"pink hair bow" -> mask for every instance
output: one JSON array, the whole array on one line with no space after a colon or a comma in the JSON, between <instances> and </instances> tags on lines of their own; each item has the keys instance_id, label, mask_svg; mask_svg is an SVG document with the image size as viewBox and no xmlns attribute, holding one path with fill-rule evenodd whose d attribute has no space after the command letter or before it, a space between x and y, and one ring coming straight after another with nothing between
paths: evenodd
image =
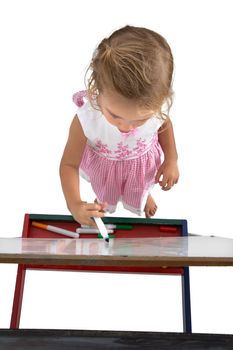
<instances>
[{"instance_id":1,"label":"pink hair bow","mask_svg":"<svg viewBox=\"0 0 233 350\"><path fill-rule=\"evenodd\" d=\"M78 107L82 107L84 103L84 102L83 98L86 97L87 93L86 94L86 90L81 90L83 91L80 91L74 94L73 97L73 101Z\"/></svg>"}]
</instances>

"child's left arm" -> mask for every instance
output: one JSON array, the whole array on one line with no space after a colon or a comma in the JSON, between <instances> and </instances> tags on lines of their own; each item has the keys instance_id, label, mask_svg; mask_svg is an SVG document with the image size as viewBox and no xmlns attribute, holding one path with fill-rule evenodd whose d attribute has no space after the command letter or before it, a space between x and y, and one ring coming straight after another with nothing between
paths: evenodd
<instances>
[{"instance_id":1,"label":"child's left arm","mask_svg":"<svg viewBox=\"0 0 233 350\"><path fill-rule=\"evenodd\" d=\"M177 162L178 156L176 148L175 140L172 123L168 117L159 130L158 135L158 139L164 154L164 160L157 172L155 179L155 183L159 183L163 190L169 190L172 186L178 182L179 176L179 172Z\"/></svg>"}]
</instances>

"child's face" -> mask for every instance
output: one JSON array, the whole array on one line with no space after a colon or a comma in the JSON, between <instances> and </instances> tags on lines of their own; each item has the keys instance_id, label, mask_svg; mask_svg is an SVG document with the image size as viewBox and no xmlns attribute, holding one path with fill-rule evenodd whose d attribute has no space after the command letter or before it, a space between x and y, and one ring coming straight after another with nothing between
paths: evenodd
<instances>
[{"instance_id":1,"label":"child's face","mask_svg":"<svg viewBox=\"0 0 233 350\"><path fill-rule=\"evenodd\" d=\"M146 110L138 107L135 103L119 94L114 92L110 92L104 91L99 95L98 99L98 103L101 110L103 114L108 121L108 122L117 127L120 131L124 132L128 132L133 129L142 125L149 119L151 118L154 113L152 110Z\"/></svg>"}]
</instances>

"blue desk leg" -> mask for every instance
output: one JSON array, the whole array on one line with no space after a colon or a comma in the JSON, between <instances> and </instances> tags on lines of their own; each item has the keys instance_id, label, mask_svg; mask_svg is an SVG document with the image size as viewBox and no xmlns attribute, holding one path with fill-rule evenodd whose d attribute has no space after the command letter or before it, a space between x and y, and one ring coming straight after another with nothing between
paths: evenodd
<instances>
[{"instance_id":1,"label":"blue desk leg","mask_svg":"<svg viewBox=\"0 0 233 350\"><path fill-rule=\"evenodd\" d=\"M183 329L185 333L192 333L191 313L191 308L190 289L189 273L189 269L188 267L184 267L184 274L182 277L182 293L183 313Z\"/></svg>"},{"instance_id":2,"label":"blue desk leg","mask_svg":"<svg viewBox=\"0 0 233 350\"><path fill-rule=\"evenodd\" d=\"M190 288L189 267L184 267L184 273L182 277L182 291L183 321L183 329L185 333L192 333L191 311L191 303ZM188 227L187 220L182 220L182 233L181 231L182 236L188 236Z\"/></svg>"}]
</instances>

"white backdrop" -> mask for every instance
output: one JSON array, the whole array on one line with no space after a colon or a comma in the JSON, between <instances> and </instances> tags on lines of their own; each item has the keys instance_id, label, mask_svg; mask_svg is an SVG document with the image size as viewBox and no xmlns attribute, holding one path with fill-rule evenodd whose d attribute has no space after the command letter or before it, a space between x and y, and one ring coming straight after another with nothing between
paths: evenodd
<instances>
[{"instance_id":1,"label":"white backdrop","mask_svg":"<svg viewBox=\"0 0 233 350\"><path fill-rule=\"evenodd\" d=\"M94 49L99 41L116 29L127 24L149 27L165 36L172 48L175 62L175 74L174 81L175 99L171 112L177 143L181 176L179 184L169 192L163 192L157 186L153 193L158 205L157 218L187 219L190 233L228 237L232 238L232 201L233 194L232 175L232 80L233 76L232 21L231 1L185 0L104 1L54 0L1 0L0 5L0 110L1 122L0 130L1 174L0 189L1 223L0 236L5 237L21 236L24 213L68 214L60 185L58 171L59 163L75 108L71 99L73 93L84 87L83 76ZM21 327L95 329L152 330L182 331L180 277L174 277L42 272L32 272L27 273ZM193 323L193 332L233 333L232 268L190 268ZM8 327L15 280L16 265L0 265L0 327ZM95 198L89 184L81 181L81 192L86 200L91 201ZM114 216L134 216L120 205ZM106 290L109 296L108 301L102 300L97 294Z\"/></svg>"}]
</instances>

